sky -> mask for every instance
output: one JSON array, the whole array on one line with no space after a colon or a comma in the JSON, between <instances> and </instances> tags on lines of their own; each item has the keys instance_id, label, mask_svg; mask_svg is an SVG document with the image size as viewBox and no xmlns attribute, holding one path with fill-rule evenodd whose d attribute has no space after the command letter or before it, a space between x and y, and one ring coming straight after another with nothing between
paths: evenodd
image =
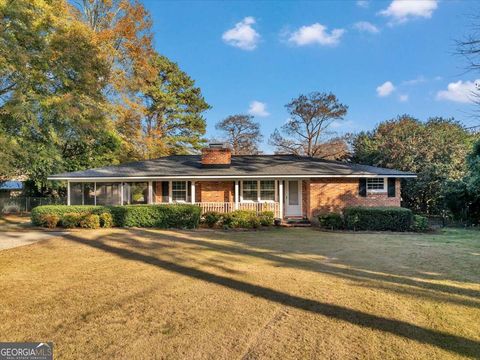
<instances>
[{"instance_id":1,"label":"sky","mask_svg":"<svg viewBox=\"0 0 480 360\"><path fill-rule=\"evenodd\" d=\"M480 8L474 1L437 0L343 1L166 1L142 0L152 16L155 47L162 54L174 61L193 78L212 108L206 112L208 138L219 138L215 124L231 114L251 114L260 124L264 139L261 149L268 153L274 150L268 143L269 135L289 119L284 105L299 95L317 91L334 93L340 101L350 107L345 118L332 124L332 129L339 134L373 129L379 122L407 113L423 121L432 116L453 117L468 126L480 125L472 115L474 108L470 95L480 74L465 71L466 61L455 53L455 41L463 38L472 31L473 16Z\"/></svg>"}]
</instances>

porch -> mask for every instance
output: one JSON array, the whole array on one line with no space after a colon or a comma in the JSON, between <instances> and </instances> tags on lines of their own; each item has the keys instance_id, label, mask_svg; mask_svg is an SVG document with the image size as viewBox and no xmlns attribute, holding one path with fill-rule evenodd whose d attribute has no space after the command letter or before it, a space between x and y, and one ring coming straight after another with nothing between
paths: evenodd
<instances>
[{"instance_id":1,"label":"porch","mask_svg":"<svg viewBox=\"0 0 480 360\"><path fill-rule=\"evenodd\" d=\"M236 210L249 210L258 213L265 211L273 211L276 218L293 217L303 217L302 200L302 180L266 179L223 180L207 180L203 181L184 179L156 179L144 181L102 181L96 180L92 182L80 182L68 181L67 205L120 205L190 203L201 207L203 213L211 211L226 213Z\"/></svg>"}]
</instances>

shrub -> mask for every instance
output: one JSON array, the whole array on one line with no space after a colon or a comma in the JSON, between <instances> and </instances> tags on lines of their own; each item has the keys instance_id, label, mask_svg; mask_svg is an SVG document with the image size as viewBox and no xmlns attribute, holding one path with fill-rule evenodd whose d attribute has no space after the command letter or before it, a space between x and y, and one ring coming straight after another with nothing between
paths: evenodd
<instances>
[{"instance_id":1,"label":"shrub","mask_svg":"<svg viewBox=\"0 0 480 360\"><path fill-rule=\"evenodd\" d=\"M99 214L100 226L103 228L109 228L113 226L113 218L111 214L107 212L106 212Z\"/></svg>"},{"instance_id":2,"label":"shrub","mask_svg":"<svg viewBox=\"0 0 480 360\"><path fill-rule=\"evenodd\" d=\"M269 226L273 225L274 221L274 212L272 211L265 211L259 214L259 216L260 222L262 226Z\"/></svg>"},{"instance_id":3,"label":"shrub","mask_svg":"<svg viewBox=\"0 0 480 360\"><path fill-rule=\"evenodd\" d=\"M53 214L57 215L61 218L68 213L77 213L81 215L91 214L98 215L108 213L113 217L113 225L123 227L147 227L170 228L193 228L197 227L200 221L200 216L201 210L198 206L186 204L170 204L168 205L138 205L116 206L80 206L52 205L40 206L33 209L31 215L32 223L36 225L42 225L41 219L41 215L46 214Z\"/></svg>"},{"instance_id":4,"label":"shrub","mask_svg":"<svg viewBox=\"0 0 480 360\"><path fill-rule=\"evenodd\" d=\"M81 219L79 225L83 228L94 229L98 229L100 226L100 219L99 215L93 214L86 214L81 217Z\"/></svg>"},{"instance_id":5,"label":"shrub","mask_svg":"<svg viewBox=\"0 0 480 360\"><path fill-rule=\"evenodd\" d=\"M221 221L223 216L222 214L217 212L211 211L212 212L207 212L203 214L203 221L208 227L212 228L216 225Z\"/></svg>"},{"instance_id":6,"label":"shrub","mask_svg":"<svg viewBox=\"0 0 480 360\"><path fill-rule=\"evenodd\" d=\"M225 214L223 218L223 223L224 227L231 228L257 228L261 226L260 218L256 215L255 211L243 210L236 210L232 212Z\"/></svg>"},{"instance_id":7,"label":"shrub","mask_svg":"<svg viewBox=\"0 0 480 360\"><path fill-rule=\"evenodd\" d=\"M352 230L393 231L407 231L411 229L412 221L412 212L408 209L397 207L349 207L351 208L346 208L344 212L345 224L347 228Z\"/></svg>"},{"instance_id":8,"label":"shrub","mask_svg":"<svg viewBox=\"0 0 480 360\"><path fill-rule=\"evenodd\" d=\"M83 214L79 213L65 213L61 218L61 223L63 227L68 228L74 228L79 226L80 225L80 221L82 218Z\"/></svg>"},{"instance_id":9,"label":"shrub","mask_svg":"<svg viewBox=\"0 0 480 360\"><path fill-rule=\"evenodd\" d=\"M329 213L325 214L322 214L318 216L319 223L322 228L330 229L331 230L335 230L342 229L344 226L343 219L341 215L342 214L334 213Z\"/></svg>"},{"instance_id":10,"label":"shrub","mask_svg":"<svg viewBox=\"0 0 480 360\"><path fill-rule=\"evenodd\" d=\"M429 223L427 218L423 216L417 215L413 215L412 226L412 230L416 232L425 232L429 230Z\"/></svg>"},{"instance_id":11,"label":"shrub","mask_svg":"<svg viewBox=\"0 0 480 360\"><path fill-rule=\"evenodd\" d=\"M41 218L42 226L49 228L53 228L57 227L58 223L60 222L60 218L58 215L54 214L42 214Z\"/></svg>"}]
</instances>

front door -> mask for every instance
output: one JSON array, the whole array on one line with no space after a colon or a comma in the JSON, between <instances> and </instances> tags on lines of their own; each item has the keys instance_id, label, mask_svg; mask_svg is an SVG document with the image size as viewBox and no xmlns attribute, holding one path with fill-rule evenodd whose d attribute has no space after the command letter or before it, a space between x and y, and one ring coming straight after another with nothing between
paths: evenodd
<instances>
[{"instance_id":1,"label":"front door","mask_svg":"<svg viewBox=\"0 0 480 360\"><path fill-rule=\"evenodd\" d=\"M285 216L301 216L302 214L301 203L302 205L302 196L301 181L295 180L286 180L285 203Z\"/></svg>"}]
</instances>

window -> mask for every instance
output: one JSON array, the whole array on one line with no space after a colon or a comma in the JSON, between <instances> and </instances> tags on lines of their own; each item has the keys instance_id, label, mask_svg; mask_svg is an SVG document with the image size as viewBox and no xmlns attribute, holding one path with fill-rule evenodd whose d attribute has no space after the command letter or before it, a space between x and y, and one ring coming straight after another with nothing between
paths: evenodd
<instances>
[{"instance_id":1,"label":"window","mask_svg":"<svg viewBox=\"0 0 480 360\"><path fill-rule=\"evenodd\" d=\"M94 183L75 183L71 182L70 185L70 205L95 205Z\"/></svg>"},{"instance_id":2,"label":"window","mask_svg":"<svg viewBox=\"0 0 480 360\"><path fill-rule=\"evenodd\" d=\"M367 190L374 192L380 192L384 190L385 189L384 182L384 178L368 178L367 181Z\"/></svg>"},{"instance_id":3,"label":"window","mask_svg":"<svg viewBox=\"0 0 480 360\"><path fill-rule=\"evenodd\" d=\"M132 204L148 204L148 182L132 182L130 183L124 183L123 188L124 193L123 198L123 205Z\"/></svg>"},{"instance_id":4,"label":"window","mask_svg":"<svg viewBox=\"0 0 480 360\"><path fill-rule=\"evenodd\" d=\"M97 205L120 205L120 183L105 183L97 182L96 186L97 188L96 200Z\"/></svg>"},{"instance_id":5,"label":"window","mask_svg":"<svg viewBox=\"0 0 480 360\"><path fill-rule=\"evenodd\" d=\"M257 201L258 199L258 186L257 188L258 183L255 179L254 181L243 181L243 191L242 196L244 201Z\"/></svg>"},{"instance_id":6,"label":"window","mask_svg":"<svg viewBox=\"0 0 480 360\"><path fill-rule=\"evenodd\" d=\"M187 201L187 182L183 181L172 181L172 201L176 201L185 202Z\"/></svg>"},{"instance_id":7,"label":"window","mask_svg":"<svg viewBox=\"0 0 480 360\"><path fill-rule=\"evenodd\" d=\"M84 200L83 204L86 205L94 205L95 203L95 184L93 183L84 183L83 186L83 196Z\"/></svg>"},{"instance_id":8,"label":"window","mask_svg":"<svg viewBox=\"0 0 480 360\"><path fill-rule=\"evenodd\" d=\"M268 181L260 181L260 199L263 201L274 201L275 199L275 181L271 180L266 180Z\"/></svg>"}]
</instances>

